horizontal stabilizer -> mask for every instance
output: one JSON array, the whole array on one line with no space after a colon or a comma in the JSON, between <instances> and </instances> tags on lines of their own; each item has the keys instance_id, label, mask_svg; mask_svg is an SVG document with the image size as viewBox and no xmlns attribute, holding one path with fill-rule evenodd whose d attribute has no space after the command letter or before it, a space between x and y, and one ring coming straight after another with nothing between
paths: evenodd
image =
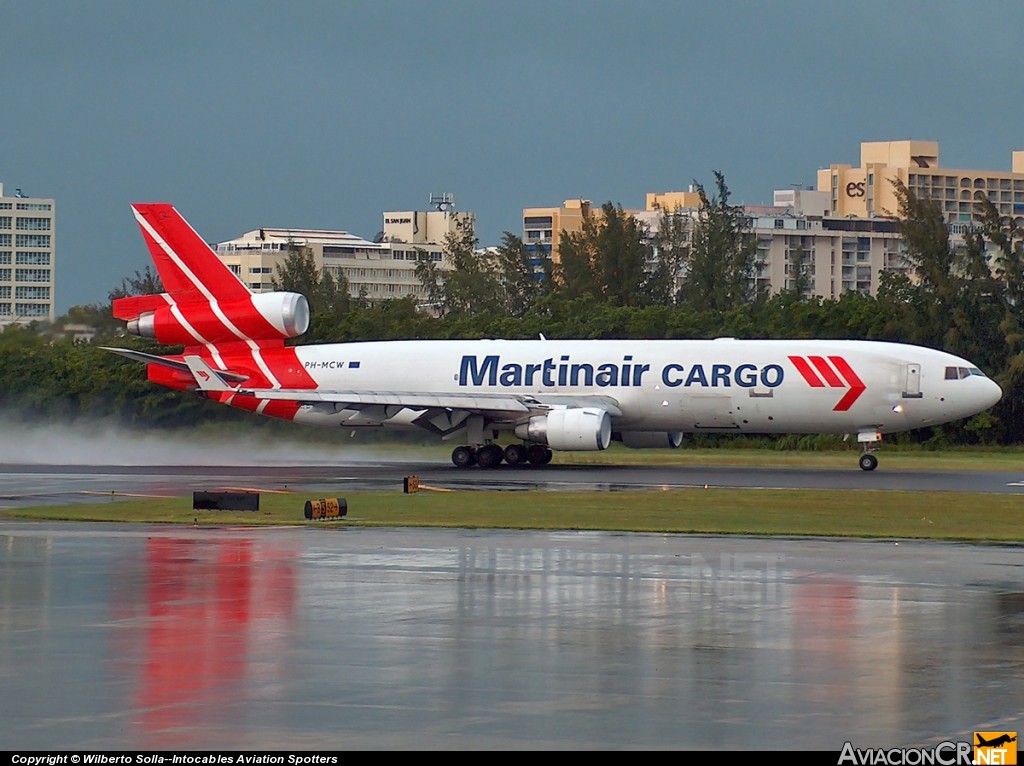
<instances>
[{"instance_id":1,"label":"horizontal stabilizer","mask_svg":"<svg viewBox=\"0 0 1024 766\"><path fill-rule=\"evenodd\" d=\"M192 374L192 370L186 362L172 358L155 355L130 349L110 347L99 347L103 350L109 351L144 364L153 364ZM222 380L241 383L248 379L248 376L224 371L214 371Z\"/></svg>"}]
</instances>

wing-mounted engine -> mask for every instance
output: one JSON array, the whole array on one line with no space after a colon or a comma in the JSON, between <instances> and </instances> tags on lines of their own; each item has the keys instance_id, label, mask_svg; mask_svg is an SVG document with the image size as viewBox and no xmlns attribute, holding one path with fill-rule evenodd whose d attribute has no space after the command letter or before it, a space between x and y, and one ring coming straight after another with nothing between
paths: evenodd
<instances>
[{"instance_id":1,"label":"wing-mounted engine","mask_svg":"<svg viewBox=\"0 0 1024 766\"><path fill-rule=\"evenodd\" d=\"M614 435L625 447L637 449L664 448L676 449L682 444L683 432L639 432L624 431Z\"/></svg>"},{"instance_id":2,"label":"wing-mounted engine","mask_svg":"<svg viewBox=\"0 0 1024 766\"><path fill-rule=\"evenodd\" d=\"M114 301L114 316L127 322L127 331L133 334L155 339L164 344L193 346L199 343L219 344L248 340L270 341L298 337L308 329L310 314L306 298L300 294L289 292L273 292L249 295L236 301L176 301L167 294L126 297Z\"/></svg>"},{"instance_id":3,"label":"wing-mounted engine","mask_svg":"<svg viewBox=\"0 0 1024 766\"><path fill-rule=\"evenodd\" d=\"M611 440L611 416L607 411L595 407L555 409L545 414L531 417L528 422L518 425L515 430L517 436L527 441L546 445L556 450L568 450L591 451L607 449Z\"/></svg>"}]
</instances>

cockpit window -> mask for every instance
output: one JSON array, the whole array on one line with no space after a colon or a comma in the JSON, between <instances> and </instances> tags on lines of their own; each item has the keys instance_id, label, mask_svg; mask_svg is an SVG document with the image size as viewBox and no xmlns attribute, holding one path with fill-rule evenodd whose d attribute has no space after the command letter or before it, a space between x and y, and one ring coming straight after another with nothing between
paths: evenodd
<instances>
[{"instance_id":1,"label":"cockpit window","mask_svg":"<svg viewBox=\"0 0 1024 766\"><path fill-rule=\"evenodd\" d=\"M954 367L950 366L945 368L945 380L951 380L964 379L971 376L977 376L986 377L984 373L979 369L974 367L970 368L958 367Z\"/></svg>"}]
</instances>

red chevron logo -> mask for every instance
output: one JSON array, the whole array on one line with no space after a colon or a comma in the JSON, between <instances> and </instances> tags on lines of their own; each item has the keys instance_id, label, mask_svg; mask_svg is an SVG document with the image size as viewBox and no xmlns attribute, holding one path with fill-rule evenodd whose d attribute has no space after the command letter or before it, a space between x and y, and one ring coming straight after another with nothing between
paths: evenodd
<instances>
[{"instance_id":1,"label":"red chevron logo","mask_svg":"<svg viewBox=\"0 0 1024 766\"><path fill-rule=\"evenodd\" d=\"M833 411L847 411L867 388L844 358L839 356L831 356L827 358L819 356L788 356L789 360L793 363L799 373L811 387L820 388L827 386L835 388L849 388L833 409Z\"/></svg>"}]
</instances>

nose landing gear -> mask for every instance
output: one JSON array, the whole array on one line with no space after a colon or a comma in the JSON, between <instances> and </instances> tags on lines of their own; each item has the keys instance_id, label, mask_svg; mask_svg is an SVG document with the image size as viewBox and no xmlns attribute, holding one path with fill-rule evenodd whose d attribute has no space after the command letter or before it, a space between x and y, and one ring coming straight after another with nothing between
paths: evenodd
<instances>
[{"instance_id":1,"label":"nose landing gear","mask_svg":"<svg viewBox=\"0 0 1024 766\"><path fill-rule=\"evenodd\" d=\"M870 453L863 453L859 459L859 465L862 470L867 471L872 471L877 467L878 463L877 457Z\"/></svg>"},{"instance_id":2,"label":"nose landing gear","mask_svg":"<svg viewBox=\"0 0 1024 766\"><path fill-rule=\"evenodd\" d=\"M864 471L872 471L876 469L878 465L878 459L873 453L882 439L882 432L871 431L858 433L858 442L862 445L863 451L858 462L860 468Z\"/></svg>"}]
</instances>

